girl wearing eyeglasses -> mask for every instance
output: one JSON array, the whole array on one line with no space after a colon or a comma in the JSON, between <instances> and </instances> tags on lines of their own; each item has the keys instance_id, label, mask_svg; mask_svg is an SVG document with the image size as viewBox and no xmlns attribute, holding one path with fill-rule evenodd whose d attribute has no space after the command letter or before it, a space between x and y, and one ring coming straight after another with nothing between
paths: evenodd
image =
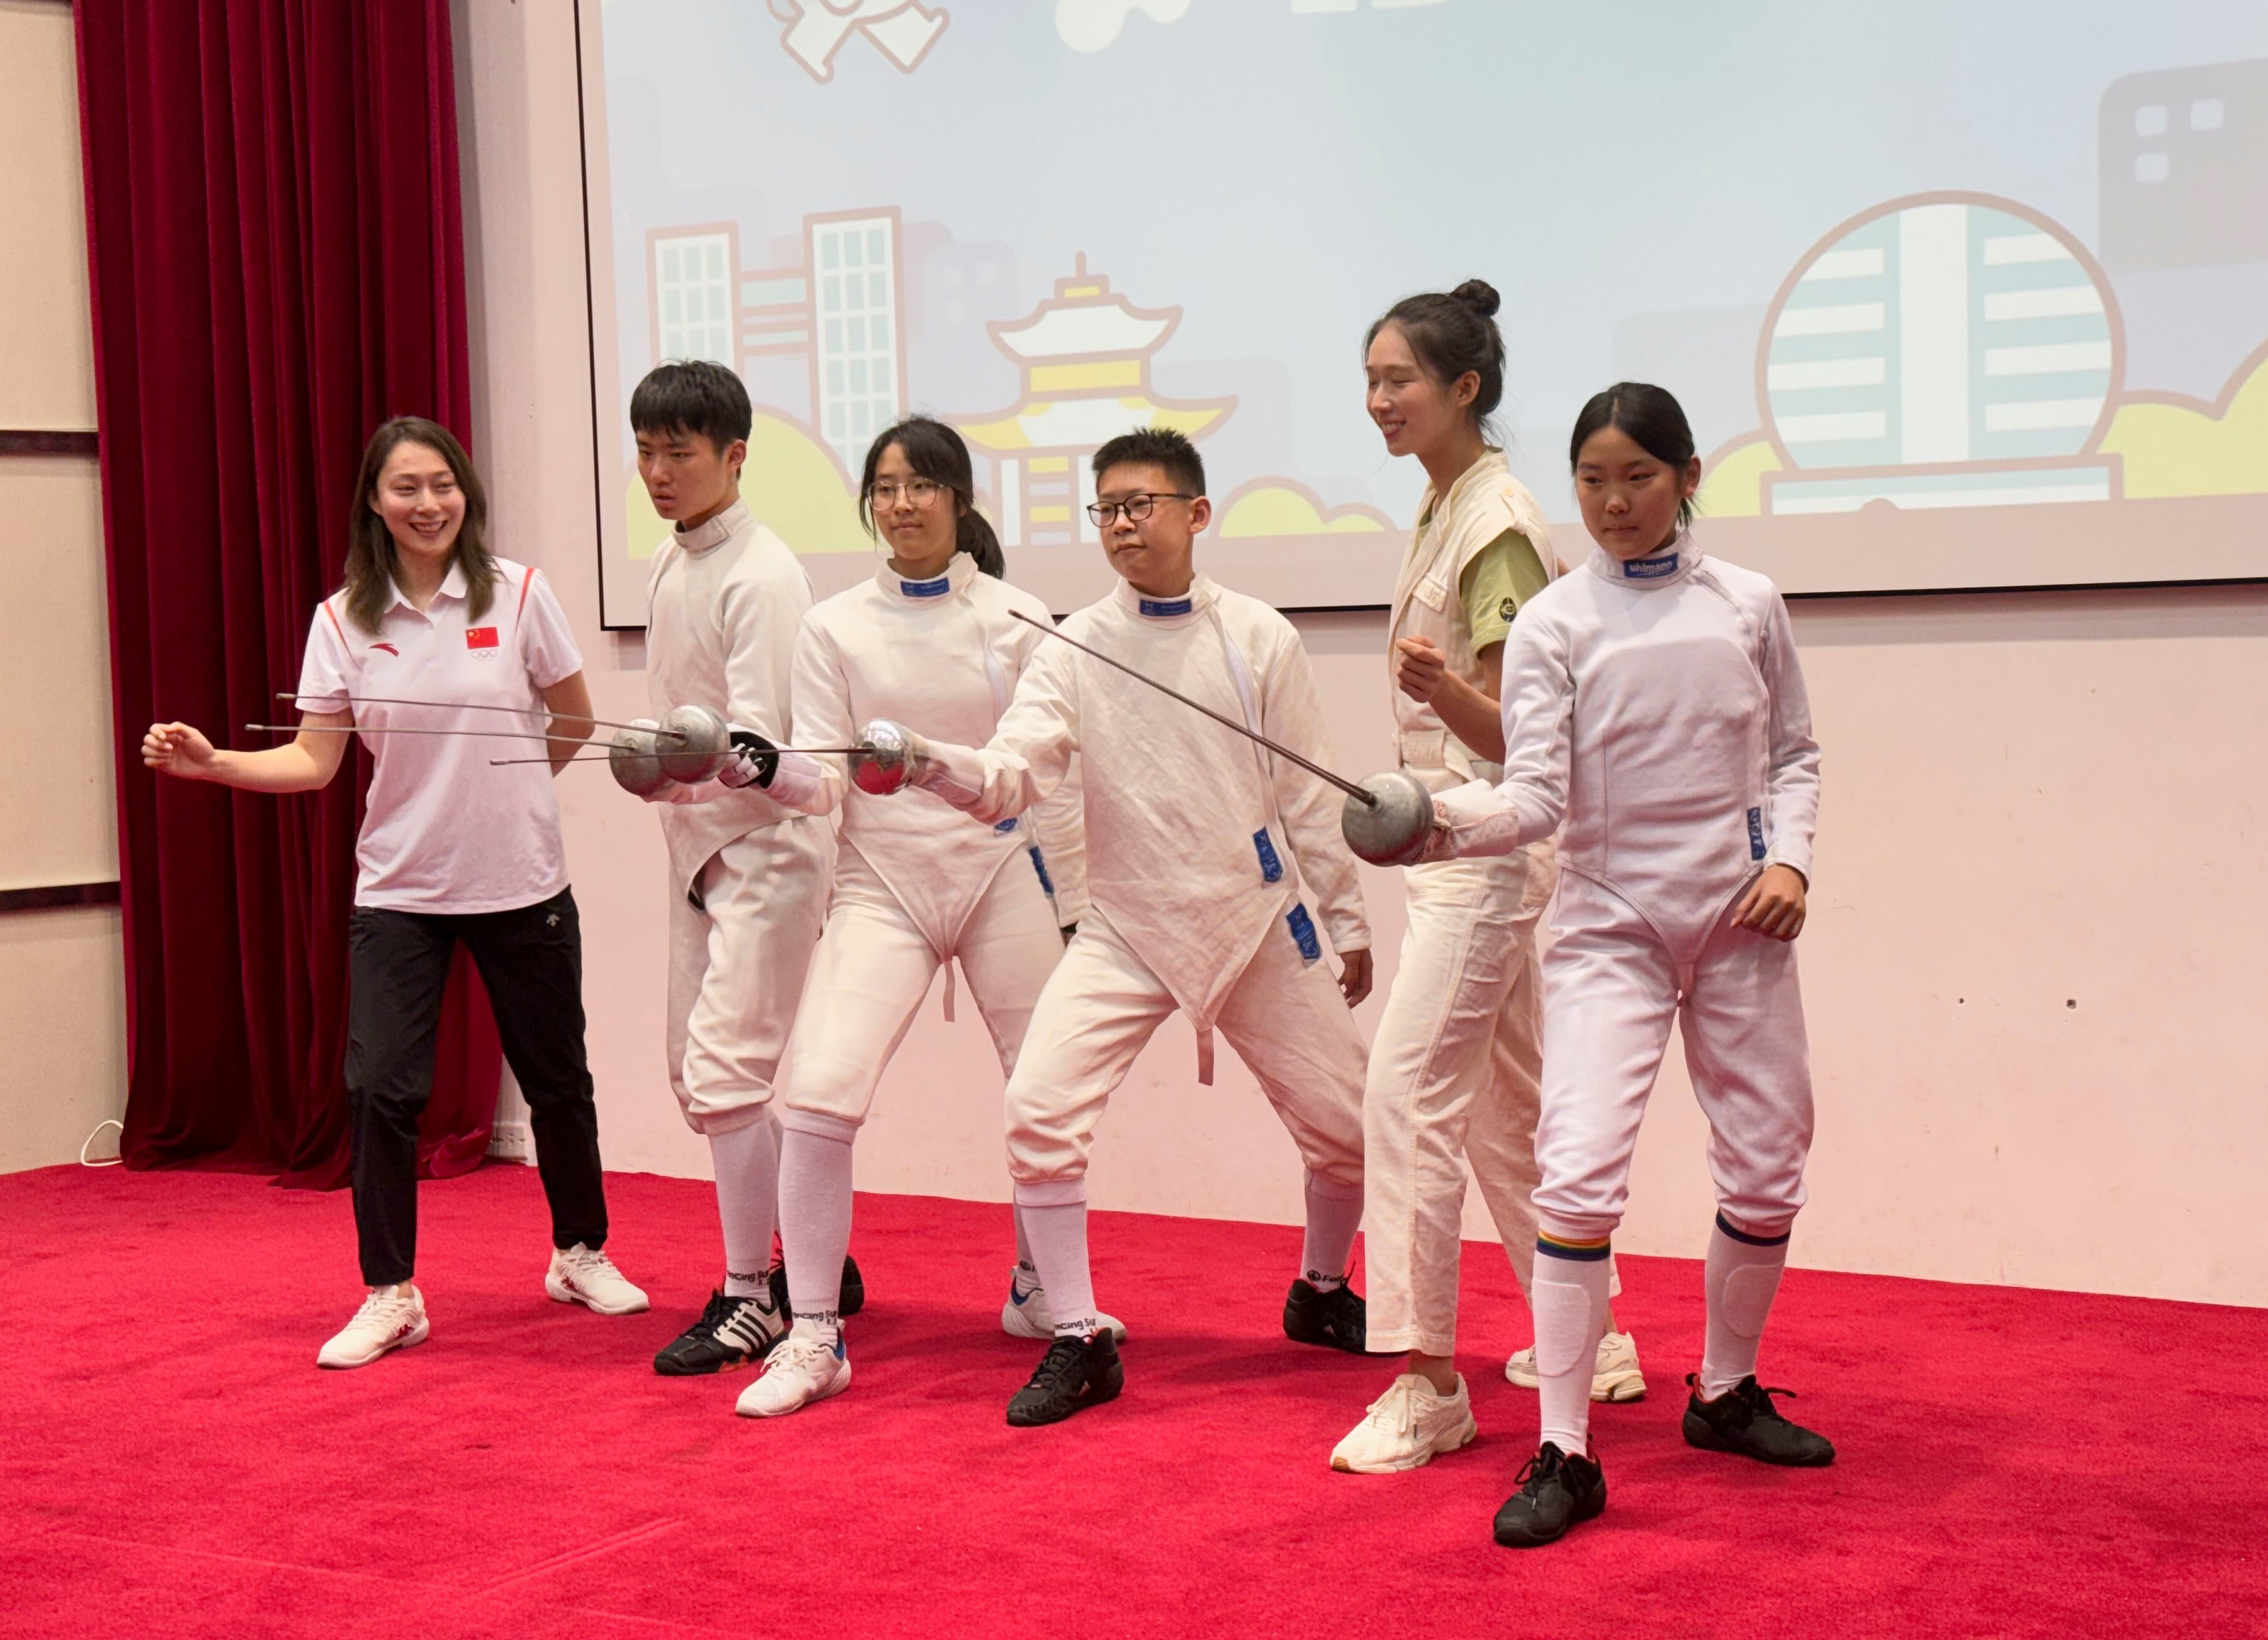
<instances>
[{"instance_id":1,"label":"girl wearing eyeglasses","mask_svg":"<svg viewBox=\"0 0 2268 1640\"><path fill-rule=\"evenodd\" d=\"M1542 1007L1534 929L1557 879L1549 837L1503 857L1405 867L1407 926L1394 985L1370 1053L1365 1101L1369 1348L1408 1352L1404 1370L1331 1455L1335 1470L1381 1474L1413 1468L1476 1438L1468 1388L1454 1366L1465 1163L1469 1161L1525 1294L1535 1266L1535 1139L1541 1092ZM1366 407L1391 455L1416 457L1428 475L1415 533L1398 575L1388 628L1396 766L1437 792L1476 778L1499 779L1505 742L1498 706L1505 642L1519 610L1551 579L1557 568L1540 506L1510 471L1490 421L1503 395L1505 352L1493 288L1475 279L1449 292L1408 297L1373 324L1366 341ZM1600 1400L1632 1400L1645 1392L1633 1342L1613 1330L1600 1343L1591 1394ZM1523 1350L1506 1364L1513 1383L1535 1386L1534 1352Z\"/></svg>"},{"instance_id":2,"label":"girl wearing eyeglasses","mask_svg":"<svg viewBox=\"0 0 2268 1640\"><path fill-rule=\"evenodd\" d=\"M946 967L946 1013L953 1015L951 961L957 957L1006 1072L1012 1069L1034 1005L1086 903L1079 793L1069 786L1028 820L994 827L970 819L926 791L885 800L850 787L842 758L787 754L761 776L780 801L817 814L842 809L840 852L827 927L801 997L784 1081L780 1220L795 1326L737 1404L743 1416L777 1416L842 1391L850 1381L836 1291L851 1225L853 1144L887 1067L940 967ZM817 604L802 621L793 662L792 722L806 745L848 746L872 718L911 719L963 743L988 740L1042 633L1011 614L1052 624L1043 602L1003 581L1004 556L992 528L976 509L970 455L958 432L919 416L885 430L868 451L859 487L862 519L887 555L872 581ZM1018 1261L1000 1315L1004 1331L1031 1339L1051 1339L1055 1324L1018 1222Z\"/></svg>"}]
</instances>

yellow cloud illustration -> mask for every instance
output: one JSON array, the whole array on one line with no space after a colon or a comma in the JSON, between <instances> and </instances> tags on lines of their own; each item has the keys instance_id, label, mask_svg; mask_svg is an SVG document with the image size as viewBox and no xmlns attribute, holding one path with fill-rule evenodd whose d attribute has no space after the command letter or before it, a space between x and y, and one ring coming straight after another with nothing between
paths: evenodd
<instances>
[{"instance_id":1,"label":"yellow cloud illustration","mask_svg":"<svg viewBox=\"0 0 2268 1640\"><path fill-rule=\"evenodd\" d=\"M1762 479L1781 467L1768 438L1759 432L1747 435L1719 448L1705 463L1704 479L1696 497L1697 511L1704 518L1756 517L1762 512Z\"/></svg>"},{"instance_id":2,"label":"yellow cloud illustration","mask_svg":"<svg viewBox=\"0 0 2268 1640\"><path fill-rule=\"evenodd\" d=\"M1326 510L1302 487L1262 481L1238 490L1223 509L1219 533L1223 537L1240 538L1301 536L1379 532L1391 528L1391 521L1374 509L1359 505Z\"/></svg>"},{"instance_id":3,"label":"yellow cloud illustration","mask_svg":"<svg viewBox=\"0 0 2268 1640\"><path fill-rule=\"evenodd\" d=\"M2130 498L2268 493L2268 345L2264 345L2234 372L2220 410L2198 401L2135 397L2121 404L2104 438L2102 449L2123 458L2123 494Z\"/></svg>"},{"instance_id":4,"label":"yellow cloud illustration","mask_svg":"<svg viewBox=\"0 0 2268 1640\"><path fill-rule=\"evenodd\" d=\"M873 551L873 545L858 523L855 496L829 451L793 422L758 412L752 425L747 461L742 469L741 494L752 514L800 554ZM629 554L633 560L649 559L668 533L669 526L654 511L635 471L629 477L625 498Z\"/></svg>"}]
</instances>

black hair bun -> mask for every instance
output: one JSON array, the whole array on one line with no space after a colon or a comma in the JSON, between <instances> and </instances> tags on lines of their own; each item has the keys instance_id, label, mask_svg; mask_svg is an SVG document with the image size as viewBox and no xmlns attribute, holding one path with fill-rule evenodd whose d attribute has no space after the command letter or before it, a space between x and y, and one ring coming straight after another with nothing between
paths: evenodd
<instances>
[{"instance_id":1,"label":"black hair bun","mask_svg":"<svg viewBox=\"0 0 2268 1640\"><path fill-rule=\"evenodd\" d=\"M1484 318L1493 317L1500 307L1499 295L1493 287L1483 280L1473 279L1464 282L1450 293L1452 298L1471 308Z\"/></svg>"}]
</instances>

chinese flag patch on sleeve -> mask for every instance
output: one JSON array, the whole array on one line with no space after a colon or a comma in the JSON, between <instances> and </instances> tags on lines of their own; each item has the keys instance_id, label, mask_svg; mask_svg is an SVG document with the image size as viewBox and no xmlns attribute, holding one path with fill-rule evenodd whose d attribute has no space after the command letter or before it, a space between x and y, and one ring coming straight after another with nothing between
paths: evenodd
<instances>
[{"instance_id":1,"label":"chinese flag patch on sleeve","mask_svg":"<svg viewBox=\"0 0 2268 1640\"><path fill-rule=\"evenodd\" d=\"M468 650L496 649L498 645L497 628L492 626L468 629L466 633L466 643Z\"/></svg>"}]
</instances>

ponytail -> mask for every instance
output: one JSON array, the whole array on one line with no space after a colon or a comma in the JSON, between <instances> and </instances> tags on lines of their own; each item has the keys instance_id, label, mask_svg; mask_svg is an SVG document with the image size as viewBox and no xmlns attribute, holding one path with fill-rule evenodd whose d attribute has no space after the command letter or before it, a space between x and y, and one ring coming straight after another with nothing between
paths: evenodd
<instances>
[{"instance_id":1,"label":"ponytail","mask_svg":"<svg viewBox=\"0 0 2268 1640\"><path fill-rule=\"evenodd\" d=\"M964 503L958 519L956 551L974 557L980 571L997 579L1005 577L1005 555L993 527L973 505Z\"/></svg>"}]
</instances>

